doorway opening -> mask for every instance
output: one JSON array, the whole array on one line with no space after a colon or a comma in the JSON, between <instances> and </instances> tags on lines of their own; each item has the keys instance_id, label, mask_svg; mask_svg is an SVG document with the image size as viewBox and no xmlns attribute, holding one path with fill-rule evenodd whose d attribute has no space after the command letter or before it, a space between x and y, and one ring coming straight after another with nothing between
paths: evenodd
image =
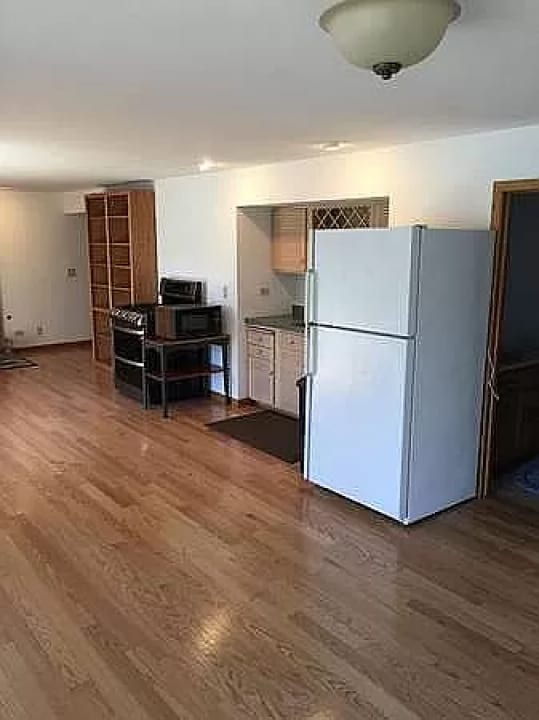
<instances>
[{"instance_id":1,"label":"doorway opening","mask_svg":"<svg viewBox=\"0 0 539 720\"><path fill-rule=\"evenodd\" d=\"M492 228L496 233L496 249L490 324L488 369L486 381L480 473L480 496L493 495L539 509L539 281L539 180L497 182L494 186Z\"/></svg>"}]
</instances>

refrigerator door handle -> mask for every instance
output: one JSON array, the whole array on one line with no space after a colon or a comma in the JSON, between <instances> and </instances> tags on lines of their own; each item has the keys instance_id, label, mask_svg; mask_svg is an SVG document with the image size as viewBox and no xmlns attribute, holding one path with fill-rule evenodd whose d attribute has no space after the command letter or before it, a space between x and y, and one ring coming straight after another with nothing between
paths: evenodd
<instances>
[{"instance_id":1,"label":"refrigerator door handle","mask_svg":"<svg viewBox=\"0 0 539 720\"><path fill-rule=\"evenodd\" d=\"M307 327L307 340L306 347L307 357L305 381L305 405L304 410L305 414L304 431L304 449L303 474L306 479L310 480L311 448L311 420L313 389L314 381L317 370L317 360L316 356L317 350L317 337L318 329L311 325Z\"/></svg>"},{"instance_id":2,"label":"refrigerator door handle","mask_svg":"<svg viewBox=\"0 0 539 720\"><path fill-rule=\"evenodd\" d=\"M307 376L312 377L316 375L316 352L317 348L316 337L316 328L310 325L307 329L308 336L307 341L307 361L306 365L307 371Z\"/></svg>"},{"instance_id":3,"label":"refrigerator door handle","mask_svg":"<svg viewBox=\"0 0 539 720\"><path fill-rule=\"evenodd\" d=\"M316 296L315 294L316 290L316 273L314 269L308 269L306 277L306 296L307 318L307 324L313 323L315 321L314 312Z\"/></svg>"}]
</instances>

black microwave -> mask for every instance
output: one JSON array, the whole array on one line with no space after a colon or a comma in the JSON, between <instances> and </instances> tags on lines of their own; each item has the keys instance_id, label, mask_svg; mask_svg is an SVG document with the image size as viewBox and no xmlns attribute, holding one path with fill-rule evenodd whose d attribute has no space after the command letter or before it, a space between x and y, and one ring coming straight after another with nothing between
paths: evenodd
<instances>
[{"instance_id":1,"label":"black microwave","mask_svg":"<svg viewBox=\"0 0 539 720\"><path fill-rule=\"evenodd\" d=\"M223 331L222 322L222 307L217 305L164 305L156 307L155 324L155 332L158 337L171 340L192 339L221 335Z\"/></svg>"}]
</instances>

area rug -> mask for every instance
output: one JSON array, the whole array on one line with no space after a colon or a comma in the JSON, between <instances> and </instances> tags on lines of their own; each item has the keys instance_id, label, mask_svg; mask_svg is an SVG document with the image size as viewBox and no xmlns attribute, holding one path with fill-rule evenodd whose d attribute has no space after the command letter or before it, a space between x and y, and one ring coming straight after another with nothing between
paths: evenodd
<instances>
[{"instance_id":1,"label":"area rug","mask_svg":"<svg viewBox=\"0 0 539 720\"><path fill-rule=\"evenodd\" d=\"M272 411L262 411L209 424L209 428L232 438L286 462L292 464L299 462L300 454L299 423L297 419Z\"/></svg>"},{"instance_id":2,"label":"area rug","mask_svg":"<svg viewBox=\"0 0 539 720\"><path fill-rule=\"evenodd\" d=\"M504 475L500 483L501 487L504 491L508 491L513 488L527 494L539 497L539 457L529 462L522 465L511 472Z\"/></svg>"},{"instance_id":3,"label":"area rug","mask_svg":"<svg viewBox=\"0 0 539 720\"><path fill-rule=\"evenodd\" d=\"M8 353L0 356L0 370L7 370L29 368L36 368L39 366L37 364L27 359L21 358L16 355L12 353Z\"/></svg>"}]
</instances>

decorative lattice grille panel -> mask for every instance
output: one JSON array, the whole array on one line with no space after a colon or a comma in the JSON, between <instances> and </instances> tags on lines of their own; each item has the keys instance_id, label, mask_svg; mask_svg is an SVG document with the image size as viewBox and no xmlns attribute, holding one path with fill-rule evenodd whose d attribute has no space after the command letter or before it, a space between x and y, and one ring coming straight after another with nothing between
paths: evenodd
<instances>
[{"instance_id":1,"label":"decorative lattice grille panel","mask_svg":"<svg viewBox=\"0 0 539 720\"><path fill-rule=\"evenodd\" d=\"M347 229L368 228L373 226L372 219L372 205L348 205L350 206L319 207L312 209L312 225L314 230L337 229Z\"/></svg>"}]
</instances>

